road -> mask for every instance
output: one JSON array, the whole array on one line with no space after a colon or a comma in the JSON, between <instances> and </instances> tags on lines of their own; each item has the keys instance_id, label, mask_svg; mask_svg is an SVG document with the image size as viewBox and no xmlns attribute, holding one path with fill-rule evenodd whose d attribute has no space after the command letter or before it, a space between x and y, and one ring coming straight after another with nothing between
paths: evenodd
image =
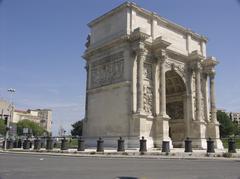
<instances>
[{"instance_id":1,"label":"road","mask_svg":"<svg viewBox=\"0 0 240 179\"><path fill-rule=\"evenodd\" d=\"M171 160L163 159L143 159L125 158L121 159L117 158L105 158L85 157L49 156L43 155L21 154L0 154L0 179L76 179L114 179L118 177L122 179L126 179L131 177L141 179L209 179L240 179L240 161L228 160L185 160L169 159Z\"/></svg>"}]
</instances>

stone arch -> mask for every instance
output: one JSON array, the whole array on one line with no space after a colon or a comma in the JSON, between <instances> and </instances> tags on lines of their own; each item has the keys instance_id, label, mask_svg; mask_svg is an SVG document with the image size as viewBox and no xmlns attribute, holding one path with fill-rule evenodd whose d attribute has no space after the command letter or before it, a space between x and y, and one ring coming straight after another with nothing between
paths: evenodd
<instances>
[{"instance_id":1,"label":"stone arch","mask_svg":"<svg viewBox=\"0 0 240 179\"><path fill-rule=\"evenodd\" d=\"M182 76L180 76L179 72L175 70L170 70L166 72L166 107L167 113L170 118L169 123L169 134L172 140L174 148L175 147L181 147L183 146L183 142L186 136L186 98L187 86Z\"/></svg>"}]
</instances>

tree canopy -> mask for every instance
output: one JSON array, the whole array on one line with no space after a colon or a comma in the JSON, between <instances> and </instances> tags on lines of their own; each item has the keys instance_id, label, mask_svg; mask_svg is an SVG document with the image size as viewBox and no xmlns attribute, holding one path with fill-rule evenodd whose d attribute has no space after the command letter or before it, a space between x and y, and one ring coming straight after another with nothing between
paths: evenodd
<instances>
[{"instance_id":1,"label":"tree canopy","mask_svg":"<svg viewBox=\"0 0 240 179\"><path fill-rule=\"evenodd\" d=\"M44 134L44 132L48 132L45 129L40 126L39 125L39 124L29 120L25 119L20 121L17 124L17 134L19 135L23 135L23 128L33 129L32 130L32 134L35 136L40 136Z\"/></svg>"},{"instance_id":2,"label":"tree canopy","mask_svg":"<svg viewBox=\"0 0 240 179\"><path fill-rule=\"evenodd\" d=\"M0 135L4 135L6 131L6 126L4 120L0 118Z\"/></svg>"},{"instance_id":3,"label":"tree canopy","mask_svg":"<svg viewBox=\"0 0 240 179\"><path fill-rule=\"evenodd\" d=\"M73 129L71 131L71 135L74 136L82 136L83 121L78 121L73 124L72 125Z\"/></svg>"},{"instance_id":4,"label":"tree canopy","mask_svg":"<svg viewBox=\"0 0 240 179\"><path fill-rule=\"evenodd\" d=\"M239 131L238 125L232 121L228 115L224 112L220 111L217 111L217 120L219 121L220 125L220 136L223 137L227 137L231 135L237 135Z\"/></svg>"}]
</instances>

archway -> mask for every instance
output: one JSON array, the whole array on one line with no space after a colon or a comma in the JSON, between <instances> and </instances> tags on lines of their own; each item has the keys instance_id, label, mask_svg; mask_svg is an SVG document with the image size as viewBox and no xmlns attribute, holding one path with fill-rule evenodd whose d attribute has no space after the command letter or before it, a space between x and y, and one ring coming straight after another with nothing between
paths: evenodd
<instances>
[{"instance_id":1,"label":"archway","mask_svg":"<svg viewBox=\"0 0 240 179\"><path fill-rule=\"evenodd\" d=\"M183 142L186 136L186 106L186 86L183 80L177 72L173 70L171 70L166 72L166 107L167 113L170 118L169 123L169 136L171 137L173 144L174 147L183 147Z\"/></svg>"}]
</instances>

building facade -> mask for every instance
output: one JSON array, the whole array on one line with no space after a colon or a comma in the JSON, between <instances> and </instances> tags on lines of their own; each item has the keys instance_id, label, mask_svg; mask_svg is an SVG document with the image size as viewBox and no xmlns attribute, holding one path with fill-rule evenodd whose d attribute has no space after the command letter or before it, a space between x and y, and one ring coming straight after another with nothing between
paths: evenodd
<instances>
[{"instance_id":1,"label":"building facade","mask_svg":"<svg viewBox=\"0 0 240 179\"><path fill-rule=\"evenodd\" d=\"M240 112L226 112L230 119L234 122L238 124L239 127L240 125Z\"/></svg>"},{"instance_id":2,"label":"building facade","mask_svg":"<svg viewBox=\"0 0 240 179\"><path fill-rule=\"evenodd\" d=\"M31 110L31 109L24 111L26 110L21 110L15 109L14 114L13 112L13 117L12 122L15 123L16 123L22 120L26 119L37 123L42 127L49 132L51 132L52 116L52 111L49 109L37 109Z\"/></svg>"},{"instance_id":3,"label":"building facade","mask_svg":"<svg viewBox=\"0 0 240 179\"><path fill-rule=\"evenodd\" d=\"M4 100L1 100L0 98L0 119L9 119L11 114L12 105L8 102Z\"/></svg>"},{"instance_id":4,"label":"building facade","mask_svg":"<svg viewBox=\"0 0 240 179\"><path fill-rule=\"evenodd\" d=\"M187 137L191 138L193 143L193 147L200 148L206 148L206 140L209 136L214 139L216 148L223 148L221 140L219 138L219 124L216 118L215 89L215 67L218 62L214 57L207 57L206 50L207 39L203 36L195 33L181 26L171 22L159 16L155 13L145 10L132 3L127 2L99 17L88 24L91 30L91 34L87 38L86 49L84 56L86 63L87 78L86 89L86 112L84 122L83 134L86 139L86 145L95 145L97 137L104 137L105 145L114 147L119 136L124 137L127 147L138 147L140 138L144 136L147 140L148 147L160 147L163 141L169 141L172 147L183 147L184 141Z\"/></svg>"}]
</instances>

